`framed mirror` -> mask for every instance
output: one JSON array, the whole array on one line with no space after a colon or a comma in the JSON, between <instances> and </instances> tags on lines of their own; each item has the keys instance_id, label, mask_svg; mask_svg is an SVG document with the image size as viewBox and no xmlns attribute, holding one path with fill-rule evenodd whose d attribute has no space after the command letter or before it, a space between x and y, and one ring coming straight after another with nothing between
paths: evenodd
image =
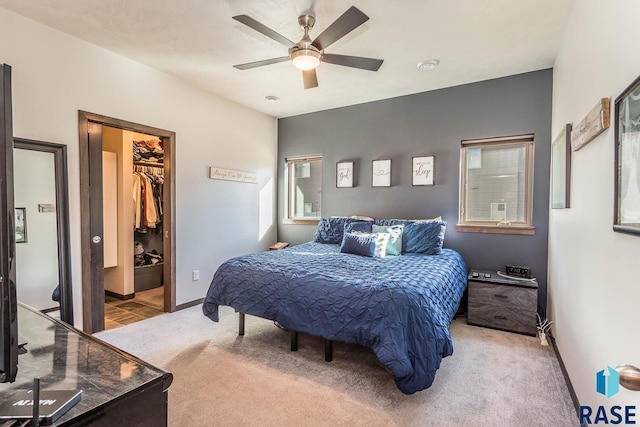
<instances>
[{"instance_id":1,"label":"framed mirror","mask_svg":"<svg viewBox=\"0 0 640 427\"><path fill-rule=\"evenodd\" d=\"M16 246L16 258L17 292L18 300L43 312L53 312L59 310L60 319L73 326L73 307L70 254L67 160L66 145L18 138L14 138L14 197L16 206L24 209L22 216L24 223L24 231L28 230L28 240L26 234L22 244Z\"/></svg>"}]
</instances>

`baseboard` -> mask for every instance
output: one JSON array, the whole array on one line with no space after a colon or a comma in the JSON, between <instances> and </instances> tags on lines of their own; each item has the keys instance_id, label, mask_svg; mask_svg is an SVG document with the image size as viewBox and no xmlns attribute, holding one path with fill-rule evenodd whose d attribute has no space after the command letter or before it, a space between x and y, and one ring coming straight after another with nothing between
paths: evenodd
<instances>
[{"instance_id":1,"label":"baseboard","mask_svg":"<svg viewBox=\"0 0 640 427\"><path fill-rule=\"evenodd\" d=\"M182 304L176 306L176 311L192 307L200 304L203 303L204 299L205 298L200 298L200 299L189 302Z\"/></svg>"},{"instance_id":2,"label":"baseboard","mask_svg":"<svg viewBox=\"0 0 640 427\"><path fill-rule=\"evenodd\" d=\"M579 417L580 405L578 399L569 377L561 355L557 346L555 340L551 335L547 333L546 337L550 341L560 365L561 370L566 383L573 403L577 414Z\"/></svg>"},{"instance_id":3,"label":"baseboard","mask_svg":"<svg viewBox=\"0 0 640 427\"><path fill-rule=\"evenodd\" d=\"M105 295L107 295L117 299L124 300L132 299L135 297L135 293L130 294L126 295L122 295L111 291L105 290Z\"/></svg>"}]
</instances>

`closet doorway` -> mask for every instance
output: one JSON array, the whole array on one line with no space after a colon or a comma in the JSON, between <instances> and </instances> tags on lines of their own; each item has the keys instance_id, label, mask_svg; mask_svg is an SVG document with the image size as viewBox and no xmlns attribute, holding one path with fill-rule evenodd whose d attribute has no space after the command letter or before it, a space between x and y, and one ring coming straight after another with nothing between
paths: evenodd
<instances>
[{"instance_id":1,"label":"closet doorway","mask_svg":"<svg viewBox=\"0 0 640 427\"><path fill-rule=\"evenodd\" d=\"M86 112L79 110L82 252L83 330L92 333L105 329L105 290L111 309L114 299L122 302L121 306L133 310L139 295L147 294L147 298L158 302L162 312L175 311L175 248L173 237L175 233L175 201L175 132L169 131ZM138 201L138 213L134 210L136 197ZM137 186L138 191L134 191L134 181Z\"/></svg>"}]
</instances>

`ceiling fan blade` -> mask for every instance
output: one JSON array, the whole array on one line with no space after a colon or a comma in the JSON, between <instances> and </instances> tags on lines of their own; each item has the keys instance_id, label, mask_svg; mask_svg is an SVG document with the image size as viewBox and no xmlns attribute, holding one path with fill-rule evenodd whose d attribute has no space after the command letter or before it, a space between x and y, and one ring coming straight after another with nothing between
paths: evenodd
<instances>
[{"instance_id":1,"label":"ceiling fan blade","mask_svg":"<svg viewBox=\"0 0 640 427\"><path fill-rule=\"evenodd\" d=\"M304 88L307 89L313 88L318 86L317 76L316 71L315 69L312 69L308 70L303 70L303 74Z\"/></svg>"},{"instance_id":2,"label":"ceiling fan blade","mask_svg":"<svg viewBox=\"0 0 640 427\"><path fill-rule=\"evenodd\" d=\"M343 55L329 54L326 53L322 55L322 61L328 63L344 66L362 69L372 71L377 71L385 60L377 59Z\"/></svg>"},{"instance_id":3,"label":"ceiling fan blade","mask_svg":"<svg viewBox=\"0 0 640 427\"><path fill-rule=\"evenodd\" d=\"M368 20L368 16L354 6L352 6L342 15L320 34L311 44L319 50L323 50Z\"/></svg>"},{"instance_id":4,"label":"ceiling fan blade","mask_svg":"<svg viewBox=\"0 0 640 427\"><path fill-rule=\"evenodd\" d=\"M246 15L239 15L232 18L261 33L285 46L289 48L296 46L296 44L282 35L267 27L265 25Z\"/></svg>"},{"instance_id":5,"label":"ceiling fan blade","mask_svg":"<svg viewBox=\"0 0 640 427\"><path fill-rule=\"evenodd\" d=\"M247 63L235 65L233 67L240 70L245 70L254 68L273 64L283 62L290 60L290 56L281 57L264 60Z\"/></svg>"}]
</instances>

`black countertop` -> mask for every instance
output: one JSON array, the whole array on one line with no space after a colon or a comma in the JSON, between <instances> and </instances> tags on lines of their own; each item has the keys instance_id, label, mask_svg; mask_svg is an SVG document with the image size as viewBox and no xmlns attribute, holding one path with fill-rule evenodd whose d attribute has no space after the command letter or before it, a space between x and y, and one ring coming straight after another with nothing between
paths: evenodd
<instances>
[{"instance_id":1,"label":"black countertop","mask_svg":"<svg viewBox=\"0 0 640 427\"><path fill-rule=\"evenodd\" d=\"M64 323L23 305L18 306L18 327L21 340L26 343L27 353L19 355L18 373L15 382L0 384L0 399L7 399L17 390L28 390L32 388L34 378L39 376L41 390L82 390L82 400L61 417L54 425L63 425L74 418L98 411L118 400L125 398L127 394L146 386L162 383L162 389L167 390L173 379L172 374L151 365L100 340L75 329Z\"/></svg>"}]
</instances>

